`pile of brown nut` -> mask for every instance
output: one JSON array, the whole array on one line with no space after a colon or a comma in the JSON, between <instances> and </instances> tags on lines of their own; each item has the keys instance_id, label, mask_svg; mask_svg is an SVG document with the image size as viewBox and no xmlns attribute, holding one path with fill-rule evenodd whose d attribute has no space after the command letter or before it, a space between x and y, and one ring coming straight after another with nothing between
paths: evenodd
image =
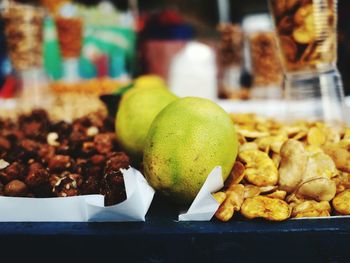
<instances>
[{"instance_id":1,"label":"pile of brown nut","mask_svg":"<svg viewBox=\"0 0 350 263\"><path fill-rule=\"evenodd\" d=\"M44 110L33 110L30 114L19 116L16 122L8 119L0 119L0 195L16 197L61 197L92 194L101 194L105 196L105 205L113 205L126 199L123 177L119 168L129 168L130 159L125 153L120 151L116 142L113 120L97 114L91 114L77 119L71 123L62 121L52 122Z\"/></svg>"},{"instance_id":2,"label":"pile of brown nut","mask_svg":"<svg viewBox=\"0 0 350 263\"><path fill-rule=\"evenodd\" d=\"M313 217L325 217L333 215L350 215L350 128L344 127L330 127L321 122L311 122L299 121L292 124L283 124L275 120L264 118L249 114L232 115L238 133L240 146L237 160L222 190L213 195L221 205L216 213L216 218L222 221L229 221L236 211L248 219L257 218L263 218L274 221L281 221L290 218Z\"/></svg>"}]
</instances>

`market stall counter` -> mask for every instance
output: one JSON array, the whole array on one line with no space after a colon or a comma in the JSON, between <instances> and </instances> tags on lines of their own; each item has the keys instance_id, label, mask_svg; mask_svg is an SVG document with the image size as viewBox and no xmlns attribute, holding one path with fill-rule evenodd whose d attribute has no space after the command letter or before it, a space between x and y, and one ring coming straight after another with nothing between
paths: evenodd
<instances>
[{"instance_id":1,"label":"market stall counter","mask_svg":"<svg viewBox=\"0 0 350 263\"><path fill-rule=\"evenodd\" d=\"M0 245L3 252L2 259L28 260L32 256L36 261L47 260L49 255L50 260L69 259L69 261L78 260L78 262L91 261L101 262L113 259L124 262L268 262L349 262L348 244L350 240L350 229L349 218L315 219L291 220L279 223L274 223L263 221L255 221L233 220L228 223L223 223L213 220L209 222L177 222L177 211L156 196L147 217L146 222L128 223L0 223Z\"/></svg>"}]
</instances>

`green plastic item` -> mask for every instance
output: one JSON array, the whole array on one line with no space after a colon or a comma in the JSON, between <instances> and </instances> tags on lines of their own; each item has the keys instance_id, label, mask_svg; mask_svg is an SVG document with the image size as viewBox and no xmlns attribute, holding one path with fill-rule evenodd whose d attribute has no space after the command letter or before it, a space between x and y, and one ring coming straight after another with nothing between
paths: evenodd
<instances>
[{"instance_id":1,"label":"green plastic item","mask_svg":"<svg viewBox=\"0 0 350 263\"><path fill-rule=\"evenodd\" d=\"M53 80L57 80L61 78L63 73L62 70L62 61L61 57L59 44L57 36L56 26L54 21L51 17L47 17L44 22L44 40L43 51L44 67L46 72Z\"/></svg>"}]
</instances>

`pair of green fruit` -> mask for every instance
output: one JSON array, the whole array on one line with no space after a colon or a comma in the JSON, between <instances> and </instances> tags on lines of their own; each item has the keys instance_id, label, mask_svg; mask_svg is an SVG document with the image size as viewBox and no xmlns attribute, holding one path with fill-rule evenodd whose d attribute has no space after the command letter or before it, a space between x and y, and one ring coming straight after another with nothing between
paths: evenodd
<instances>
[{"instance_id":1,"label":"pair of green fruit","mask_svg":"<svg viewBox=\"0 0 350 263\"><path fill-rule=\"evenodd\" d=\"M143 158L145 176L152 187L178 203L187 204L192 202L209 174L215 166L221 166L224 181L229 174L237 155L238 142L234 126L228 114L216 104L205 99L190 97L180 99L171 93L164 87L157 87L137 87L130 90L123 95L116 117L116 127L118 140L128 153L134 156Z\"/></svg>"}]
</instances>

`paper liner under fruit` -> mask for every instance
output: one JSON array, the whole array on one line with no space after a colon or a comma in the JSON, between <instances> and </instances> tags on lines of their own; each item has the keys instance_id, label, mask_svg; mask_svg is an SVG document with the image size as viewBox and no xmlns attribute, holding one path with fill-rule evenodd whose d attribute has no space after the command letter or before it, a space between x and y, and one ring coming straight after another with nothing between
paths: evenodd
<instances>
[{"instance_id":1,"label":"paper liner under fruit","mask_svg":"<svg viewBox=\"0 0 350 263\"><path fill-rule=\"evenodd\" d=\"M145 221L145 216L153 199L154 191L148 184L141 173L132 167L126 170L122 169L127 199L121 203L112 206L104 207L104 195L91 195L70 197L50 198L36 198L14 197L0 197L0 222L93 222L116 222L139 221Z\"/></svg>"},{"instance_id":2,"label":"paper liner under fruit","mask_svg":"<svg viewBox=\"0 0 350 263\"><path fill-rule=\"evenodd\" d=\"M211 194L217 191L223 187L222 169L220 166L216 166L211 172L208 176L202 187L186 213L180 214L178 218L179 221L210 221L219 207L219 204Z\"/></svg>"}]
</instances>

